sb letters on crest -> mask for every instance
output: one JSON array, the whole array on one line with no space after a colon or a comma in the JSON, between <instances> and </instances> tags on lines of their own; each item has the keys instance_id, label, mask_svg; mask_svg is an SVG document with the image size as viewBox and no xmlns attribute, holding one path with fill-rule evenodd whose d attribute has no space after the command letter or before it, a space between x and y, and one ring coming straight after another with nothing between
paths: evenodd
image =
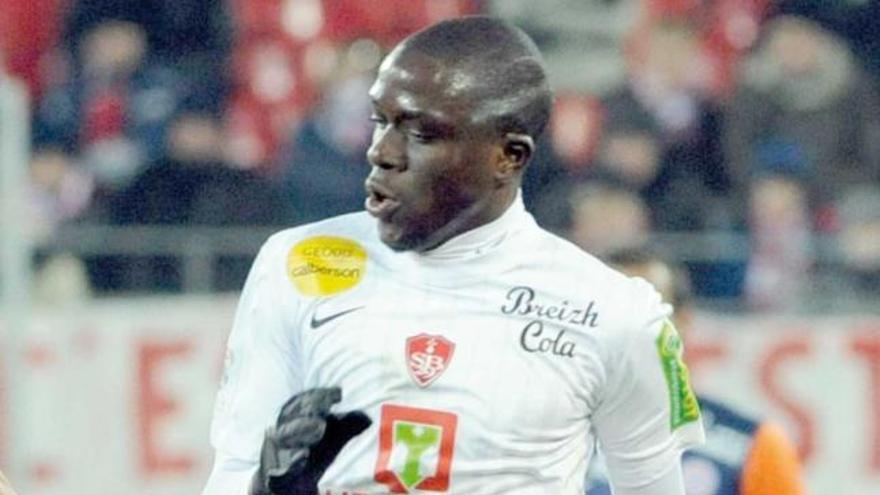
<instances>
[{"instance_id":1,"label":"sb letters on crest","mask_svg":"<svg viewBox=\"0 0 880 495\"><path fill-rule=\"evenodd\" d=\"M453 356L455 344L441 335L434 335L422 333L407 339L406 344L406 356L407 370L412 378L419 387L424 388L429 386L441 376L448 367Z\"/></svg>"}]
</instances>

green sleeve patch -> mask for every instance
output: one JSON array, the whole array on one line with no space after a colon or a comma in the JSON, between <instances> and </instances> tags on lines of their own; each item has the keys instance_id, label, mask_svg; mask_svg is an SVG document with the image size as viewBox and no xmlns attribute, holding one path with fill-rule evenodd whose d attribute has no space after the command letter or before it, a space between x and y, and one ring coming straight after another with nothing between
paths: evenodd
<instances>
[{"instance_id":1,"label":"green sleeve patch","mask_svg":"<svg viewBox=\"0 0 880 495\"><path fill-rule=\"evenodd\" d=\"M674 430L687 423L697 421L700 417L700 411L698 402L690 384L689 372L683 360L683 345L677 331L672 323L667 320L663 325L661 332L656 341L657 348L669 393L671 429Z\"/></svg>"}]
</instances>

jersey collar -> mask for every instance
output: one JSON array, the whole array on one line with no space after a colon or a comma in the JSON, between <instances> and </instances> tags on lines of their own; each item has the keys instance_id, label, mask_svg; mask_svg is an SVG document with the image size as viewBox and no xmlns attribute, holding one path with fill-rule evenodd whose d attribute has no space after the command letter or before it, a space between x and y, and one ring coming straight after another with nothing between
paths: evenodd
<instances>
[{"instance_id":1,"label":"jersey collar","mask_svg":"<svg viewBox=\"0 0 880 495\"><path fill-rule=\"evenodd\" d=\"M514 201L501 216L491 222L453 237L438 247L429 251L421 253L406 253L412 257L427 262L460 261L481 257L500 245L514 232L534 222L531 216L524 207L521 190L519 190Z\"/></svg>"},{"instance_id":2,"label":"jersey collar","mask_svg":"<svg viewBox=\"0 0 880 495\"><path fill-rule=\"evenodd\" d=\"M518 255L523 252L520 248L525 241L524 233L538 229L533 217L525 210L521 191L518 191L516 199L500 217L489 223L456 236L433 250L423 253L411 252L395 252L379 241L377 231L376 240L383 254L379 262L389 267L396 278L402 283L413 286L458 287L486 280L486 276L507 271L523 262ZM509 248L515 242L514 248Z\"/></svg>"}]
</instances>

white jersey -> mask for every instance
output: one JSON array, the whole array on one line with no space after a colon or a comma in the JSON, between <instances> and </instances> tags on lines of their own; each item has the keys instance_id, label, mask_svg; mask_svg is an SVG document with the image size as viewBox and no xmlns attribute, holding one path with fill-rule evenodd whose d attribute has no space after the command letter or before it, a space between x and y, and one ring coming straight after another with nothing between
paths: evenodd
<instances>
[{"instance_id":1,"label":"white jersey","mask_svg":"<svg viewBox=\"0 0 880 495\"><path fill-rule=\"evenodd\" d=\"M619 274L571 244L539 228L518 200L501 218L466 233L425 254L392 251L379 240L376 221L362 212L276 233L261 250L244 289L229 342L226 374L218 396L211 436L218 460L205 494L246 494L247 480L257 464L264 431L274 422L282 404L296 392L315 387L340 386L344 396L333 412L364 411L373 425L347 443L319 482L321 495L400 493L583 495L586 470L597 439L602 442L614 486L641 486L677 467L682 449L703 440L699 412L682 363L680 342L667 319L670 309L646 282Z\"/></svg>"}]
</instances>

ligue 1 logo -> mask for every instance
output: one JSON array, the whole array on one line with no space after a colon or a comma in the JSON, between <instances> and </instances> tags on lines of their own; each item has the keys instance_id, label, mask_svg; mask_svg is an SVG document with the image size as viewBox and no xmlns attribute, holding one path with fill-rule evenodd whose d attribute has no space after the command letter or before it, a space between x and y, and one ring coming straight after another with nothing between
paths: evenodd
<instances>
[{"instance_id":1,"label":"ligue 1 logo","mask_svg":"<svg viewBox=\"0 0 880 495\"><path fill-rule=\"evenodd\" d=\"M425 388L438 379L448 366L453 355L455 344L442 336L422 333L407 339L406 344L407 369L410 375L419 387Z\"/></svg>"}]
</instances>

